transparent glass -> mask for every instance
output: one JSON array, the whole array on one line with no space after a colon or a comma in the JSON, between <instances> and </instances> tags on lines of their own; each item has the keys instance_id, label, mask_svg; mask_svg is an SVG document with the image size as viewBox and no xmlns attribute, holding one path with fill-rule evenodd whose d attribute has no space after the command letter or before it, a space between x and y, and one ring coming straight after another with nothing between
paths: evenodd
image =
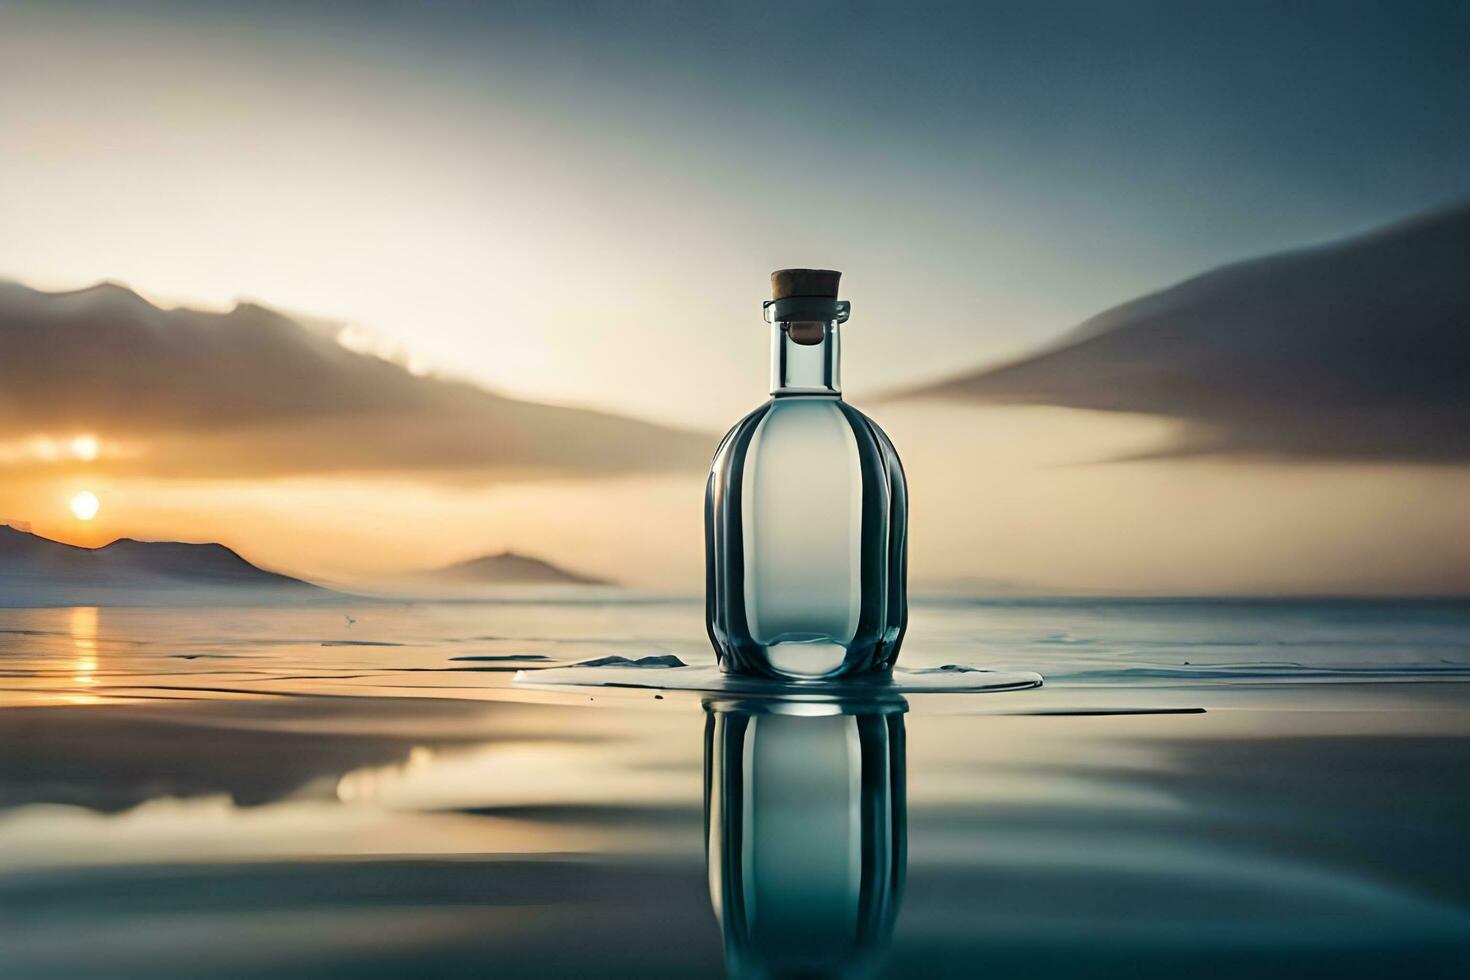
<instances>
[{"instance_id":1,"label":"transparent glass","mask_svg":"<svg viewBox=\"0 0 1470 980\"><path fill-rule=\"evenodd\" d=\"M767 316L772 322L772 398L737 424L722 441L713 462L706 492L707 628L723 670L799 680L891 670L906 628L907 491L901 464L892 443L876 424L841 399L838 326L847 318L848 304L833 300L768 303Z\"/></svg>"},{"instance_id":2,"label":"transparent glass","mask_svg":"<svg viewBox=\"0 0 1470 980\"><path fill-rule=\"evenodd\" d=\"M706 854L711 900L722 930L728 975L739 978L788 977L862 977L879 975L900 908L906 868L904 701L816 704L767 698L749 702L706 702L705 767Z\"/></svg>"}]
</instances>

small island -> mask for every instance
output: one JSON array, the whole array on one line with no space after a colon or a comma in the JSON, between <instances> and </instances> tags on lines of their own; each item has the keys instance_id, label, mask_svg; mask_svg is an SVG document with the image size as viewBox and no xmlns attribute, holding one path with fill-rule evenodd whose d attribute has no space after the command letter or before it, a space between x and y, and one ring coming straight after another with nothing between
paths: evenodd
<instances>
[{"instance_id":1,"label":"small island","mask_svg":"<svg viewBox=\"0 0 1470 980\"><path fill-rule=\"evenodd\" d=\"M567 570L541 559L507 550L494 554L485 555L416 573L414 577L421 582L460 586L519 585L585 585L604 586L616 584L609 580Z\"/></svg>"}]
</instances>

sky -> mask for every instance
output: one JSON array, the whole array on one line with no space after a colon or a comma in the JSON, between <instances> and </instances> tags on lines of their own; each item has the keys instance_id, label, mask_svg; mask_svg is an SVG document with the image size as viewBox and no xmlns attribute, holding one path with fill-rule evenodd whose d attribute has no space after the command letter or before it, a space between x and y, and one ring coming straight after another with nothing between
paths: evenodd
<instances>
[{"instance_id":1,"label":"sky","mask_svg":"<svg viewBox=\"0 0 1470 980\"><path fill-rule=\"evenodd\" d=\"M846 391L857 401L1027 353L1095 314L1226 262L1343 237L1463 199L1470 191L1470 9L1459 3L971 3L967 4L831 3L6 3L0 17L0 277L51 291L116 280L158 305L226 312L245 299L327 328L428 376L467 380L509 397L622 414L712 438L765 397L767 340L759 308L771 269L799 264L840 268L854 309L844 344ZM225 538L280 565L319 574L459 557L471 543L549 552L569 564L678 588L697 577L697 539L698 476L558 474L536 482L394 474L395 499L320 473L220 476L203 468L162 480L115 472L98 521L83 532L55 504L79 476L14 479L0 509L81 541L129 532ZM1458 472L1267 470L1213 464L1215 483L1255 491L1286 478L1302 500L1358 485L1366 502L1338 513L1335 530L1367 555L1382 550L1383 508L1415 510L1460 488ZM956 539L949 511L933 522L932 573L1108 589L1109 574L1064 541L1028 546L980 520ZM937 429L954 437L917 464L936 486L964 487L987 454L1041 486L1053 467L1099 457L1072 437L1096 423L1155 429L1157 421L1063 417L1039 431L1045 462L1011 463L980 435L996 430L956 406ZM1197 575L1191 588L1352 588L1320 561L1283 580L1260 574L1248 553L1219 576ZM695 501L653 541L608 531L611 510L672 506ZM1157 501L1159 477L1092 466L1076 493L1131 473L1115 501ZM1179 580L1172 546L1112 585L1147 590ZM1445 580L1437 560L1360 586L1423 590ZM1239 513L1244 528L1277 497Z\"/></svg>"},{"instance_id":2,"label":"sky","mask_svg":"<svg viewBox=\"0 0 1470 980\"><path fill-rule=\"evenodd\" d=\"M819 264L844 270L858 346L846 367L853 390L921 381L963 365L1018 353L1107 307L1224 261L1350 233L1455 199L1470 173L1470 15L1462 4L689 4L673 3L31 4L0 4L0 274L46 289L116 279L162 303L227 308L238 298L354 324L428 368L471 378L507 393L714 427L763 396L765 341L758 308L771 268Z\"/></svg>"}]
</instances>

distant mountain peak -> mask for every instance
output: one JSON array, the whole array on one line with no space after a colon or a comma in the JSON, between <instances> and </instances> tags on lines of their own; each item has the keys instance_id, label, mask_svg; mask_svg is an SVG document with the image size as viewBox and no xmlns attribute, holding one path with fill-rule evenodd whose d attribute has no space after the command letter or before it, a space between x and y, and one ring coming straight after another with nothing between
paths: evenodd
<instances>
[{"instance_id":1,"label":"distant mountain peak","mask_svg":"<svg viewBox=\"0 0 1470 980\"><path fill-rule=\"evenodd\" d=\"M499 552L472 558L419 573L418 577L443 583L465 585L554 584L604 585L612 584L607 580L570 571L538 558L506 549Z\"/></svg>"},{"instance_id":2,"label":"distant mountain peak","mask_svg":"<svg viewBox=\"0 0 1470 980\"><path fill-rule=\"evenodd\" d=\"M91 285L73 290L54 294L59 297L92 302L109 309L128 308L153 310L157 309L150 301L125 284L114 280L102 280Z\"/></svg>"},{"instance_id":3,"label":"distant mountain peak","mask_svg":"<svg viewBox=\"0 0 1470 980\"><path fill-rule=\"evenodd\" d=\"M0 605L100 605L229 603L243 601L311 601L331 598L333 593L297 579L259 568L223 544L154 541L120 538L98 548L79 547L0 524Z\"/></svg>"},{"instance_id":4,"label":"distant mountain peak","mask_svg":"<svg viewBox=\"0 0 1470 980\"><path fill-rule=\"evenodd\" d=\"M1361 235L1227 265L1105 311L1083 323L1038 353L909 392L902 396L1008 404L1028 404L1156 415L1182 422L1178 440L1150 455L1224 454L1462 464L1470 459L1470 386L1465 384L1464 369L1470 358L1470 202L1409 218Z\"/></svg>"},{"instance_id":5,"label":"distant mountain peak","mask_svg":"<svg viewBox=\"0 0 1470 980\"><path fill-rule=\"evenodd\" d=\"M438 479L508 481L556 474L589 477L629 473L699 472L706 466L713 436L596 410L546 404L499 395L469 381L455 381L410 370L407 364L340 342L341 328L327 330L321 323L244 300L227 312L159 307L125 286L107 281L76 291L48 292L0 279L0 349L15 356L0 356L0 443L26 438L35 433L92 429L102 422L148 448L130 464L139 475L281 476L290 474L409 473ZM259 438L262 428L289 432L289 438Z\"/></svg>"}]
</instances>

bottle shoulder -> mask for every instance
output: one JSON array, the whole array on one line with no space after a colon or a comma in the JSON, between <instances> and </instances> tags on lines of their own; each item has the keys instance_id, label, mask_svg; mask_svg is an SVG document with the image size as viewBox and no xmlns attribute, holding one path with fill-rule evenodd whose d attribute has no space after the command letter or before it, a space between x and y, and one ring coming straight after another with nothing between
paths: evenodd
<instances>
[{"instance_id":1,"label":"bottle shoulder","mask_svg":"<svg viewBox=\"0 0 1470 980\"><path fill-rule=\"evenodd\" d=\"M885 442L889 441L887 435L873 419L851 404L844 401L838 401L838 405L841 412L855 423L859 423L871 430L874 434Z\"/></svg>"},{"instance_id":2,"label":"bottle shoulder","mask_svg":"<svg viewBox=\"0 0 1470 980\"><path fill-rule=\"evenodd\" d=\"M718 470L727 463L732 454L743 454L752 436L771 407L771 400L748 413L726 432L714 453L711 470Z\"/></svg>"},{"instance_id":3,"label":"bottle shoulder","mask_svg":"<svg viewBox=\"0 0 1470 980\"><path fill-rule=\"evenodd\" d=\"M715 454L714 466L733 464L737 457L742 460L754 443L780 437L784 433L798 440L841 438L853 445L859 455L875 453L883 459L886 468L902 479L901 464L891 440L875 422L861 411L838 397L772 397L747 414L728 431ZM760 432L766 435L758 440Z\"/></svg>"},{"instance_id":4,"label":"bottle shoulder","mask_svg":"<svg viewBox=\"0 0 1470 980\"><path fill-rule=\"evenodd\" d=\"M889 459L901 479L902 475L901 464L895 446L884 430L872 419L860 410L845 402L841 402L841 410L853 425L865 428L869 433L885 457Z\"/></svg>"},{"instance_id":5,"label":"bottle shoulder","mask_svg":"<svg viewBox=\"0 0 1470 980\"><path fill-rule=\"evenodd\" d=\"M839 399L827 397L797 397L787 396L772 398L755 408L734 425L725 436L725 442L744 436L753 436L757 430L831 425L834 432L843 424L862 417Z\"/></svg>"},{"instance_id":6,"label":"bottle shoulder","mask_svg":"<svg viewBox=\"0 0 1470 980\"><path fill-rule=\"evenodd\" d=\"M789 397L771 398L746 414L726 434L723 441L728 441L739 433L752 430L768 418L774 423L785 418L794 420L819 416L841 418L872 433L874 437L891 449L891 440L878 424L859 409L839 398L823 397Z\"/></svg>"}]
</instances>

